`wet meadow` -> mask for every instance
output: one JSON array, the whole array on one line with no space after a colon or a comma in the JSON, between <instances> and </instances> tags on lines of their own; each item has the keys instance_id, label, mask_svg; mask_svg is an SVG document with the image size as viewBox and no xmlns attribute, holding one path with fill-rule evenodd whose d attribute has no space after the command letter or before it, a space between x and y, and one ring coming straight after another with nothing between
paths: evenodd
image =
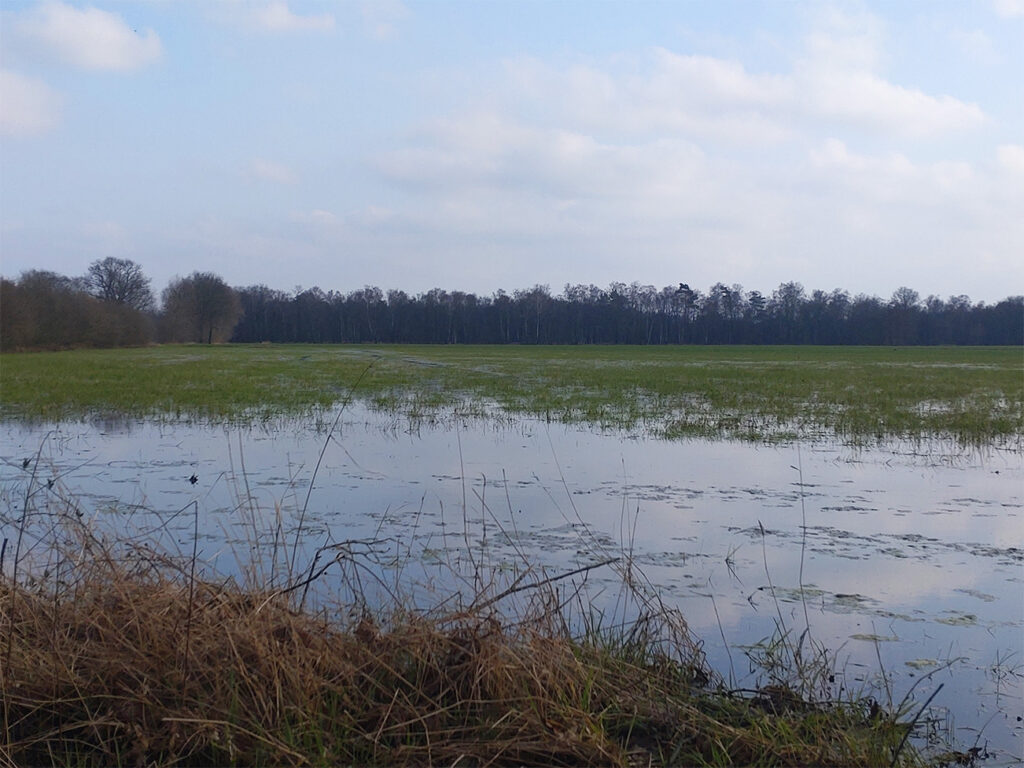
<instances>
[{"instance_id":1,"label":"wet meadow","mask_svg":"<svg viewBox=\"0 0 1024 768\"><path fill-rule=\"evenodd\" d=\"M0 504L4 537L0 607L5 727L15 763L57 757L77 763L502 764L1015 764L1021 761L1024 665L1024 356L1019 348L230 346L7 354L0 357Z\"/></svg>"}]
</instances>

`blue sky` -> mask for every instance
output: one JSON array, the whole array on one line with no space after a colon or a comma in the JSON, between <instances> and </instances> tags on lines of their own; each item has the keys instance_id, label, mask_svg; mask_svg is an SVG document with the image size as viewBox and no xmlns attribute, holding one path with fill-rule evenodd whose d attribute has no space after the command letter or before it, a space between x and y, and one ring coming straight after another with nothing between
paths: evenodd
<instances>
[{"instance_id":1,"label":"blue sky","mask_svg":"<svg viewBox=\"0 0 1024 768\"><path fill-rule=\"evenodd\" d=\"M784 281L886 297L903 284L927 294L993 301L1024 290L1024 1L833 3L677 2L243 2L5 2L0 18L0 272L10 278L31 267L81 275L91 261L111 255L138 261L159 291L171 277L198 270L218 272L231 284L352 290L367 285L418 292L437 287L482 293L548 284L557 293L566 283L733 284L768 292Z\"/></svg>"}]
</instances>

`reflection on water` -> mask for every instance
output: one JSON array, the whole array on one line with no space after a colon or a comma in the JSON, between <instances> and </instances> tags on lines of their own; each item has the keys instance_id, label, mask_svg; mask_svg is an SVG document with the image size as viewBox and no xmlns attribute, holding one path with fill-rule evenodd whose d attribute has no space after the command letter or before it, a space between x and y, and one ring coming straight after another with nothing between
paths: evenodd
<instances>
[{"instance_id":1,"label":"reflection on water","mask_svg":"<svg viewBox=\"0 0 1024 768\"><path fill-rule=\"evenodd\" d=\"M308 563L318 545L345 540L375 539L415 559L424 578L433 562L465 556L466 545L491 564L517 563L516 546L524 549L531 561L564 570L628 551L666 601L681 607L714 664L741 685L749 671L740 649L772 636L780 617L795 634L805 629L805 609L813 638L834 650L851 689L885 674L897 700L916 682L915 696L923 701L940 682L945 686L935 703L945 707L961 741L1000 751L1004 762L1021 755L1024 659L1024 456L997 450L965 454L947 445L891 445L886 449L858 450L832 444L766 446L708 441L667 442L529 421L500 425L490 420L411 429L390 417L350 408L331 437L309 424L237 428L98 420L85 424L6 426L0 435L0 491L8 527L20 508L34 468L38 490L50 482L79 498L83 512L134 533L149 532L165 545L193 546L192 502L199 503L199 548L204 559L228 571L247 545L278 526L290 544L305 506L298 563ZM601 570L588 575L601 601ZM322 449L323 456L307 506L306 497ZM609 594L619 582L609 574Z\"/></svg>"}]
</instances>

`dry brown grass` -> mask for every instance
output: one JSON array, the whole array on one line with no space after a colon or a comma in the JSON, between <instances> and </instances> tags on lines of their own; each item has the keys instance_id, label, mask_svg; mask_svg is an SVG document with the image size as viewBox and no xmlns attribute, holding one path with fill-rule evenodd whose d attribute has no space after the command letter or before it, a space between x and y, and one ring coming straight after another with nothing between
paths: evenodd
<instances>
[{"instance_id":1,"label":"dry brown grass","mask_svg":"<svg viewBox=\"0 0 1024 768\"><path fill-rule=\"evenodd\" d=\"M489 581L465 608L413 610L399 600L374 607L317 603L317 609L300 609L300 590L265 587L252 581L198 579L191 557L162 553L126 540L106 543L67 507L39 511L27 503L7 553L0 590L0 662L4 735L0 759L14 765L612 765L889 765L895 756L905 763L917 760L912 750L897 747L907 727L859 702L810 702L784 686L747 693L726 690L709 669L681 617L646 596L626 628L606 629L587 619L585 597L575 591L575 619L555 578L518 581L514 593ZM20 544L33 516L40 525L29 558ZM635 592L643 590L626 562L622 575Z\"/></svg>"}]
</instances>

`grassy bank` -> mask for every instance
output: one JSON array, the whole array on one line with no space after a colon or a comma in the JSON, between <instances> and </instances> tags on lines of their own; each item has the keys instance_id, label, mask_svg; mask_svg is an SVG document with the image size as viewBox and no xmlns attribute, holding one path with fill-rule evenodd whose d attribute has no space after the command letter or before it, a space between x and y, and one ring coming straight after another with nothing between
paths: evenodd
<instances>
[{"instance_id":1,"label":"grassy bank","mask_svg":"<svg viewBox=\"0 0 1024 768\"><path fill-rule=\"evenodd\" d=\"M705 436L760 440L778 437L832 435L858 441L940 437L971 444L1018 442L1024 429L1024 353L1015 348L714 347L368 347L364 346L172 346L124 350L83 350L54 353L7 354L0 358L2 413L7 417L54 420L116 414L153 418L263 419L306 414L329 407L348 395L412 419L457 409L474 414L526 414L559 421L588 423L607 428L639 429L664 437Z\"/></svg>"},{"instance_id":2,"label":"grassy bank","mask_svg":"<svg viewBox=\"0 0 1024 768\"><path fill-rule=\"evenodd\" d=\"M682 618L643 593L643 579L624 558L600 566L618 568L638 607L629 622L606 625L587 611L580 585L562 574L530 572L505 583L472 574L479 591L461 600L440 599L434 608L412 610L397 591L385 604L370 605L358 599L304 606L306 576L283 578L252 566L235 579L202 577L205 567L190 557L98 533L82 522L76 500L51 498L45 506L26 502L25 517L11 523L0 597L0 676L5 737L0 758L11 765L607 765L835 765L882 766L926 764L906 739L912 720L908 707L882 708L868 695L835 690L821 651L782 635L762 684L748 690L730 690L708 666ZM359 568L355 556L338 566Z\"/></svg>"}]
</instances>

